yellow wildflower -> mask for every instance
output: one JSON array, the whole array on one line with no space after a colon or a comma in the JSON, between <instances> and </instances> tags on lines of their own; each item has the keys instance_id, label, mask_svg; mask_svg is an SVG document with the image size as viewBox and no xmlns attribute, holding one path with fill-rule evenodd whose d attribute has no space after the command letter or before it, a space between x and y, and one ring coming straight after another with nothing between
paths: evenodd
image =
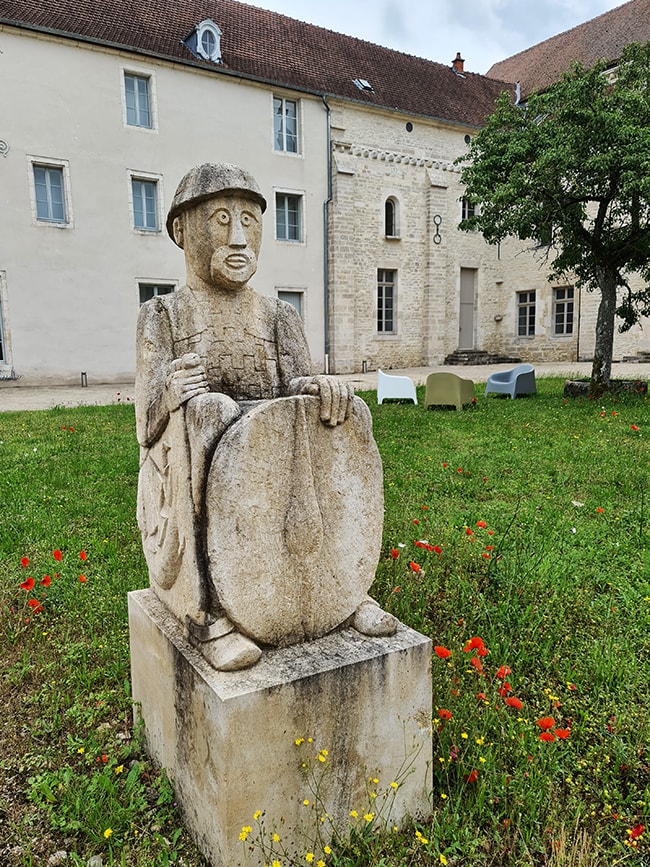
<instances>
[{"instance_id":1,"label":"yellow wildflower","mask_svg":"<svg viewBox=\"0 0 650 867\"><path fill-rule=\"evenodd\" d=\"M113 833L112 829L111 828L107 828L104 832L104 834L103 834L106 839L110 838Z\"/></svg>"},{"instance_id":2,"label":"yellow wildflower","mask_svg":"<svg viewBox=\"0 0 650 867\"><path fill-rule=\"evenodd\" d=\"M355 810L351 810L350 812L350 816L353 818L357 818L358 816L358 812Z\"/></svg>"},{"instance_id":3,"label":"yellow wildflower","mask_svg":"<svg viewBox=\"0 0 650 867\"><path fill-rule=\"evenodd\" d=\"M305 860L309 863L313 862L315 857L314 853L310 852L307 852L305 856Z\"/></svg>"},{"instance_id":4,"label":"yellow wildflower","mask_svg":"<svg viewBox=\"0 0 650 867\"><path fill-rule=\"evenodd\" d=\"M276 843L280 841L280 838L276 831L272 836L272 840Z\"/></svg>"},{"instance_id":5,"label":"yellow wildflower","mask_svg":"<svg viewBox=\"0 0 650 867\"><path fill-rule=\"evenodd\" d=\"M468 735L466 732L462 732L461 734L461 738L466 739L468 739L469 736Z\"/></svg>"},{"instance_id":6,"label":"yellow wildflower","mask_svg":"<svg viewBox=\"0 0 650 867\"><path fill-rule=\"evenodd\" d=\"M261 810L257 810L253 815L254 820L258 820L261 816L262 815L262 811Z\"/></svg>"},{"instance_id":7,"label":"yellow wildflower","mask_svg":"<svg viewBox=\"0 0 650 867\"><path fill-rule=\"evenodd\" d=\"M390 783L390 787L396 790L398 788L398 784L395 780Z\"/></svg>"},{"instance_id":8,"label":"yellow wildflower","mask_svg":"<svg viewBox=\"0 0 650 867\"><path fill-rule=\"evenodd\" d=\"M294 742L296 746L300 746L303 742L304 744L304 738L302 737L298 738L294 741Z\"/></svg>"},{"instance_id":9,"label":"yellow wildflower","mask_svg":"<svg viewBox=\"0 0 650 867\"><path fill-rule=\"evenodd\" d=\"M115 767L114 772L115 774L119 774L123 773L124 769L124 767L123 765L119 765Z\"/></svg>"},{"instance_id":10,"label":"yellow wildflower","mask_svg":"<svg viewBox=\"0 0 650 867\"><path fill-rule=\"evenodd\" d=\"M303 801L303 805L308 806L310 803L309 799L304 799Z\"/></svg>"},{"instance_id":11,"label":"yellow wildflower","mask_svg":"<svg viewBox=\"0 0 650 867\"><path fill-rule=\"evenodd\" d=\"M443 867L448 864L448 862L446 858L443 854L440 854L440 862Z\"/></svg>"},{"instance_id":12,"label":"yellow wildflower","mask_svg":"<svg viewBox=\"0 0 650 867\"><path fill-rule=\"evenodd\" d=\"M324 853L328 855L332 853L332 850L330 846L326 845L324 848Z\"/></svg>"},{"instance_id":13,"label":"yellow wildflower","mask_svg":"<svg viewBox=\"0 0 650 867\"><path fill-rule=\"evenodd\" d=\"M367 813L363 815L366 822L371 822L374 818L375 814L370 812Z\"/></svg>"},{"instance_id":14,"label":"yellow wildflower","mask_svg":"<svg viewBox=\"0 0 650 867\"><path fill-rule=\"evenodd\" d=\"M476 739L476 743L479 745L483 745L485 741L485 740L484 736L482 736Z\"/></svg>"}]
</instances>

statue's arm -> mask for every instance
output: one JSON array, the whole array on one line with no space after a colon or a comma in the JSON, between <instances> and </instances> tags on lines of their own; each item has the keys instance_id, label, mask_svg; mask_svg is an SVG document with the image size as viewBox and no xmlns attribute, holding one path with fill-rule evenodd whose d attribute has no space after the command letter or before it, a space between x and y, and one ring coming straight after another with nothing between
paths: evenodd
<instances>
[{"instance_id":1,"label":"statue's arm","mask_svg":"<svg viewBox=\"0 0 650 867\"><path fill-rule=\"evenodd\" d=\"M167 311L154 299L141 307L137 325L136 346L136 381L135 386L136 430L139 443L145 447L150 447L157 441L164 431L169 420L169 410L165 396L165 384L173 359L173 344L170 321Z\"/></svg>"},{"instance_id":2,"label":"statue's arm","mask_svg":"<svg viewBox=\"0 0 650 867\"><path fill-rule=\"evenodd\" d=\"M311 376L311 359L301 319L298 313L291 305L280 302L278 317L278 332L284 393L288 395L308 394L320 397L320 420L331 427L344 422L350 413L354 394L353 387L336 377L323 375Z\"/></svg>"}]
</instances>

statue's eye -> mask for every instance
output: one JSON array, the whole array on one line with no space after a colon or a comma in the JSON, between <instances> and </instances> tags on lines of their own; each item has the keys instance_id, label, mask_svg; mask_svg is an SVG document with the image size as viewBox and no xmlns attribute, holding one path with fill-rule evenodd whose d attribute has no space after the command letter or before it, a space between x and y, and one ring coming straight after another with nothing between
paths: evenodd
<instances>
[{"instance_id":1,"label":"statue's eye","mask_svg":"<svg viewBox=\"0 0 650 867\"><path fill-rule=\"evenodd\" d=\"M241 222L242 226L247 227L251 225L252 220L252 216L244 211L241 216Z\"/></svg>"},{"instance_id":2,"label":"statue's eye","mask_svg":"<svg viewBox=\"0 0 650 867\"><path fill-rule=\"evenodd\" d=\"M218 223L222 225L228 225L230 222L230 214L224 210L219 210L216 215Z\"/></svg>"}]
</instances>

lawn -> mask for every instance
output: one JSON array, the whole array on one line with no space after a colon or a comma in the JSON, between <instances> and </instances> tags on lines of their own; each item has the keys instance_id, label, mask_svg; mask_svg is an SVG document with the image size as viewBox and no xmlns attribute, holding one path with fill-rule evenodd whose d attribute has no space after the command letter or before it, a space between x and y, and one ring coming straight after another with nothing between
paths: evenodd
<instances>
[{"instance_id":1,"label":"lawn","mask_svg":"<svg viewBox=\"0 0 650 867\"><path fill-rule=\"evenodd\" d=\"M337 840L325 860L336 867L423 865L547 865L555 867L650 864L650 403L636 394L597 401L563 399L560 379L540 379L537 396L517 399L483 398L460 413L395 402L377 406L374 394L365 392L384 465L386 512L383 549L373 594L390 612L433 639L434 773L430 821L398 832L376 833L365 804L351 820L350 840ZM145 757L139 731L132 728L126 593L147 583L135 513L138 460L132 405L0 414L0 647L3 658L0 693L4 713L0 734L0 864L15 867L85 863L97 853L106 865L204 865L182 826L170 782Z\"/></svg>"}]
</instances>

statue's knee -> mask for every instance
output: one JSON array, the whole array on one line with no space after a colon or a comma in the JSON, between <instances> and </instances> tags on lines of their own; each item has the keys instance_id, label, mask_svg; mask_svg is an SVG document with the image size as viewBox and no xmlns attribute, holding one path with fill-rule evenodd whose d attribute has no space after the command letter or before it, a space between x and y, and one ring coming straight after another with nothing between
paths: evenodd
<instances>
[{"instance_id":1,"label":"statue's knee","mask_svg":"<svg viewBox=\"0 0 650 867\"><path fill-rule=\"evenodd\" d=\"M236 401L224 394L218 393L206 393L193 398L186 404L186 423L190 440L198 436L205 442L211 442L219 438L230 424L241 416L241 411Z\"/></svg>"}]
</instances>

